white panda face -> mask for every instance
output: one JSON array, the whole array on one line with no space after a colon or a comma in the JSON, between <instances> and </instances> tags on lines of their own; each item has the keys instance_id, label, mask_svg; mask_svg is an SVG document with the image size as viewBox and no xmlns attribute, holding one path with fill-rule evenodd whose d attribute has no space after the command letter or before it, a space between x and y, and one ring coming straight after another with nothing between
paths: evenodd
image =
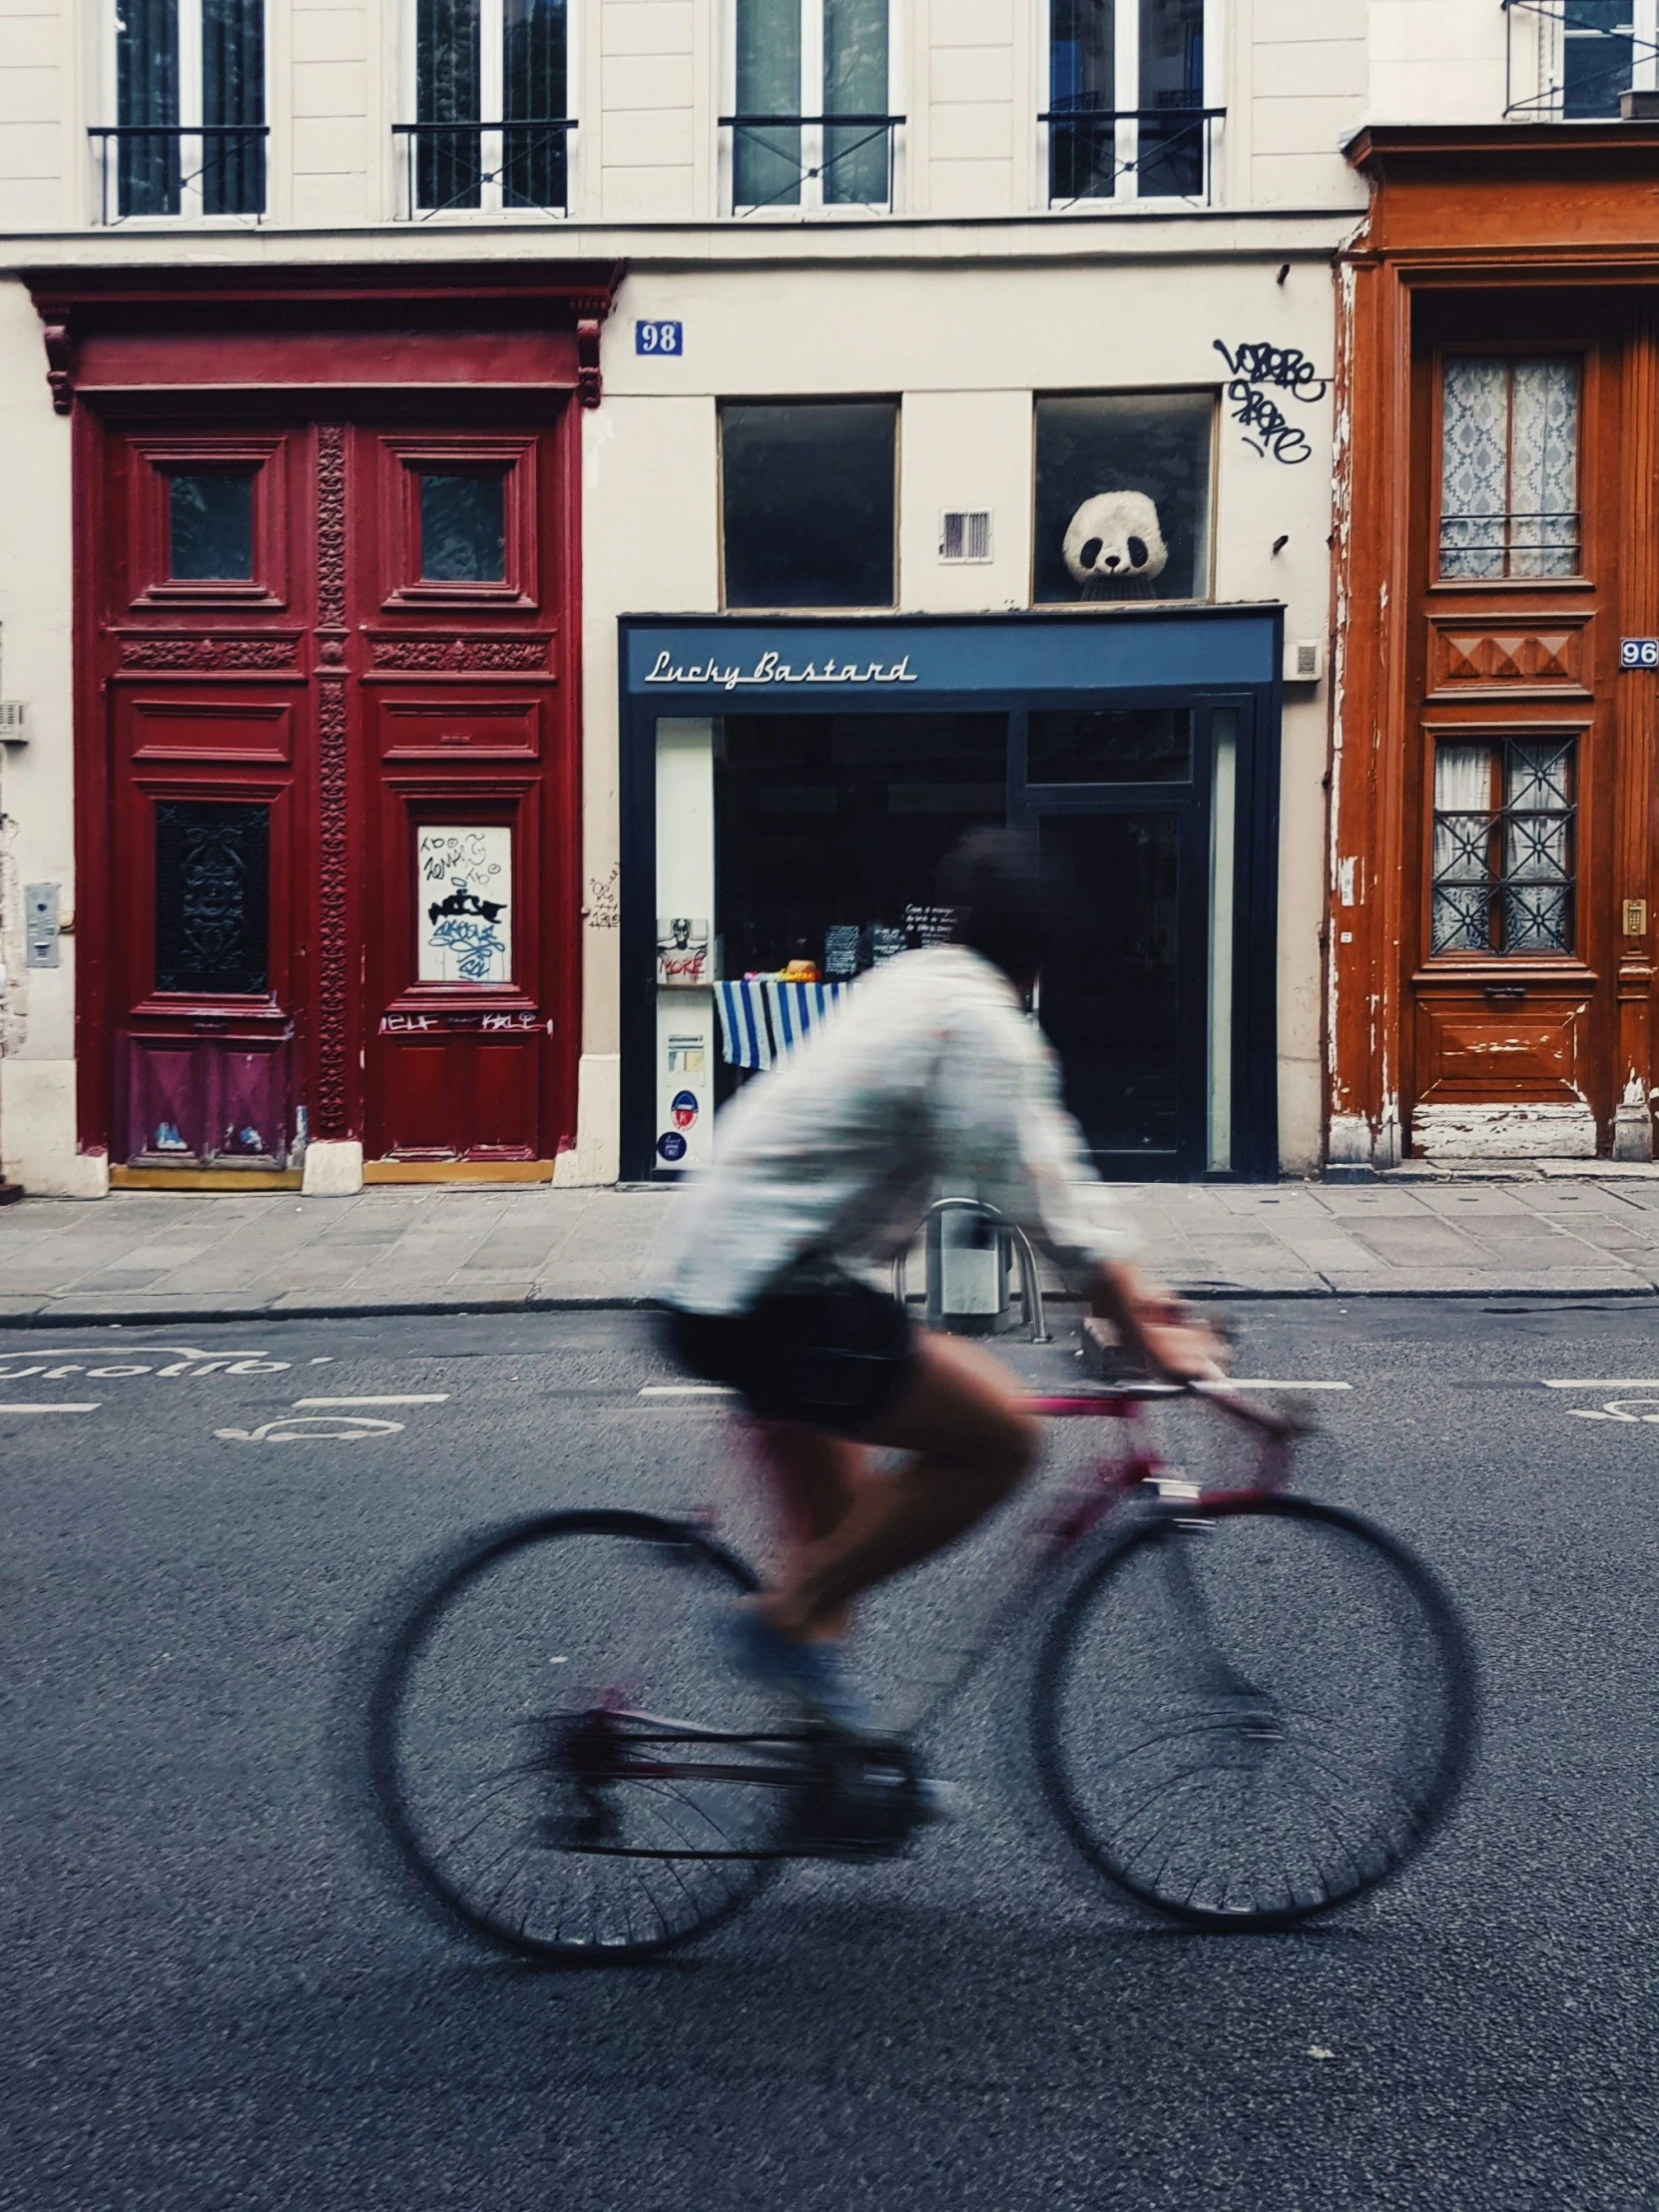
<instances>
[{"instance_id":1,"label":"white panda face","mask_svg":"<svg viewBox=\"0 0 1659 2212\"><path fill-rule=\"evenodd\" d=\"M1127 596L1144 589L1166 569L1169 556L1155 503L1145 493L1113 490L1090 497L1076 510L1066 531L1062 550L1066 568L1086 597Z\"/></svg>"}]
</instances>

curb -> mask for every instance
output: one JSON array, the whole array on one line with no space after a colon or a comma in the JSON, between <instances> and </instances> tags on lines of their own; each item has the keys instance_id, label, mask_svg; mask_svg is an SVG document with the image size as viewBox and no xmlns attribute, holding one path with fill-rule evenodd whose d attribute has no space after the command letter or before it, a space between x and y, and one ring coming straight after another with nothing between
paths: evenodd
<instances>
[{"instance_id":1,"label":"curb","mask_svg":"<svg viewBox=\"0 0 1659 2212\"><path fill-rule=\"evenodd\" d=\"M660 1301L648 1294L602 1294L498 1299L436 1300L237 1309L201 1308L164 1311L121 1309L69 1313L50 1308L32 1314L0 1314L0 1331L68 1330L116 1327L160 1328L358 1320L380 1318L469 1318L488 1315L524 1315L569 1312L647 1312L660 1310ZM1322 1285L1266 1288L1211 1283L1178 1286L1180 1295L1197 1303L1245 1304L1275 1302L1523 1299L1553 1304L1615 1299L1630 1302L1659 1300L1659 1289L1642 1283L1595 1287L1519 1287L1506 1283L1450 1288L1387 1285L1340 1291ZM1049 1300L1050 1307L1065 1312L1077 1302Z\"/></svg>"}]
</instances>

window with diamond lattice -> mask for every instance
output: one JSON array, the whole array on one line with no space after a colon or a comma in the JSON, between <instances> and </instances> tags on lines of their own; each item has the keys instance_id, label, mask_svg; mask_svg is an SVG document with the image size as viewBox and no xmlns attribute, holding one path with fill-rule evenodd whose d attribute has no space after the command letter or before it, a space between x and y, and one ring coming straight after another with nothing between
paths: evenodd
<instances>
[{"instance_id":1,"label":"window with diamond lattice","mask_svg":"<svg viewBox=\"0 0 1659 2212\"><path fill-rule=\"evenodd\" d=\"M1568 952L1573 944L1574 741L1501 740L1479 744L1443 742L1436 748L1433 823L1431 952L1435 953L1534 954Z\"/></svg>"},{"instance_id":2,"label":"window with diamond lattice","mask_svg":"<svg viewBox=\"0 0 1659 2212\"><path fill-rule=\"evenodd\" d=\"M1487 358L1456 356L1442 364L1441 484L1438 573L1443 580L1572 577L1581 573L1581 534L1578 508L1579 366L1574 358Z\"/></svg>"}]
</instances>

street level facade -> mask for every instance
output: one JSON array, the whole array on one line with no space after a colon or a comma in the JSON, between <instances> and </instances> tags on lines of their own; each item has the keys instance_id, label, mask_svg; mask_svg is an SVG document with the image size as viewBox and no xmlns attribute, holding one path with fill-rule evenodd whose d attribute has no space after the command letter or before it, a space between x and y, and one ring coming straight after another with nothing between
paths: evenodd
<instances>
[{"instance_id":1,"label":"street level facade","mask_svg":"<svg viewBox=\"0 0 1659 2212\"><path fill-rule=\"evenodd\" d=\"M1076 923L1042 1005L1102 1169L1140 1177L1256 1177L1387 1153L1411 1119L1382 1042L1343 1042L1356 992L1328 939L1378 880L1331 822L1334 481L1350 558L1372 530L1353 477L1368 433L1336 381L1360 369L1350 264L1378 179L1350 142L1381 119L1587 131L1635 148L1618 96L1651 78L1650 39L1581 23L1571 0L1527 10L1356 0L467 0L465 5L113 4L0 16L0 871L4 942L0 1157L31 1190L97 1196L114 1184L350 1191L371 1180L661 1181L698 1164L722 1099L792 1046L860 972L948 925L931 901L936 860L977 823L1027 823L1075 887ZM1596 1144L1611 1142L1609 1072L1591 1102ZM1420 862L1366 825L1402 882Z\"/></svg>"}]
</instances>

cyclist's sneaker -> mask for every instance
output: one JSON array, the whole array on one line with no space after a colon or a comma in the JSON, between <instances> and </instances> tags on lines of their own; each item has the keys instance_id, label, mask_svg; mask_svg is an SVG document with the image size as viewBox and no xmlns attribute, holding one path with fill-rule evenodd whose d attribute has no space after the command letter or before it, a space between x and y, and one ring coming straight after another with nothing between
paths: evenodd
<instances>
[{"instance_id":1,"label":"cyclist's sneaker","mask_svg":"<svg viewBox=\"0 0 1659 2212\"><path fill-rule=\"evenodd\" d=\"M816 1717L837 1731L852 1736L872 1734L872 1720L866 1704L846 1677L839 1655L831 1645L802 1642L783 1634L747 1605L731 1614L722 1627L730 1662L743 1674L792 1695Z\"/></svg>"}]
</instances>

